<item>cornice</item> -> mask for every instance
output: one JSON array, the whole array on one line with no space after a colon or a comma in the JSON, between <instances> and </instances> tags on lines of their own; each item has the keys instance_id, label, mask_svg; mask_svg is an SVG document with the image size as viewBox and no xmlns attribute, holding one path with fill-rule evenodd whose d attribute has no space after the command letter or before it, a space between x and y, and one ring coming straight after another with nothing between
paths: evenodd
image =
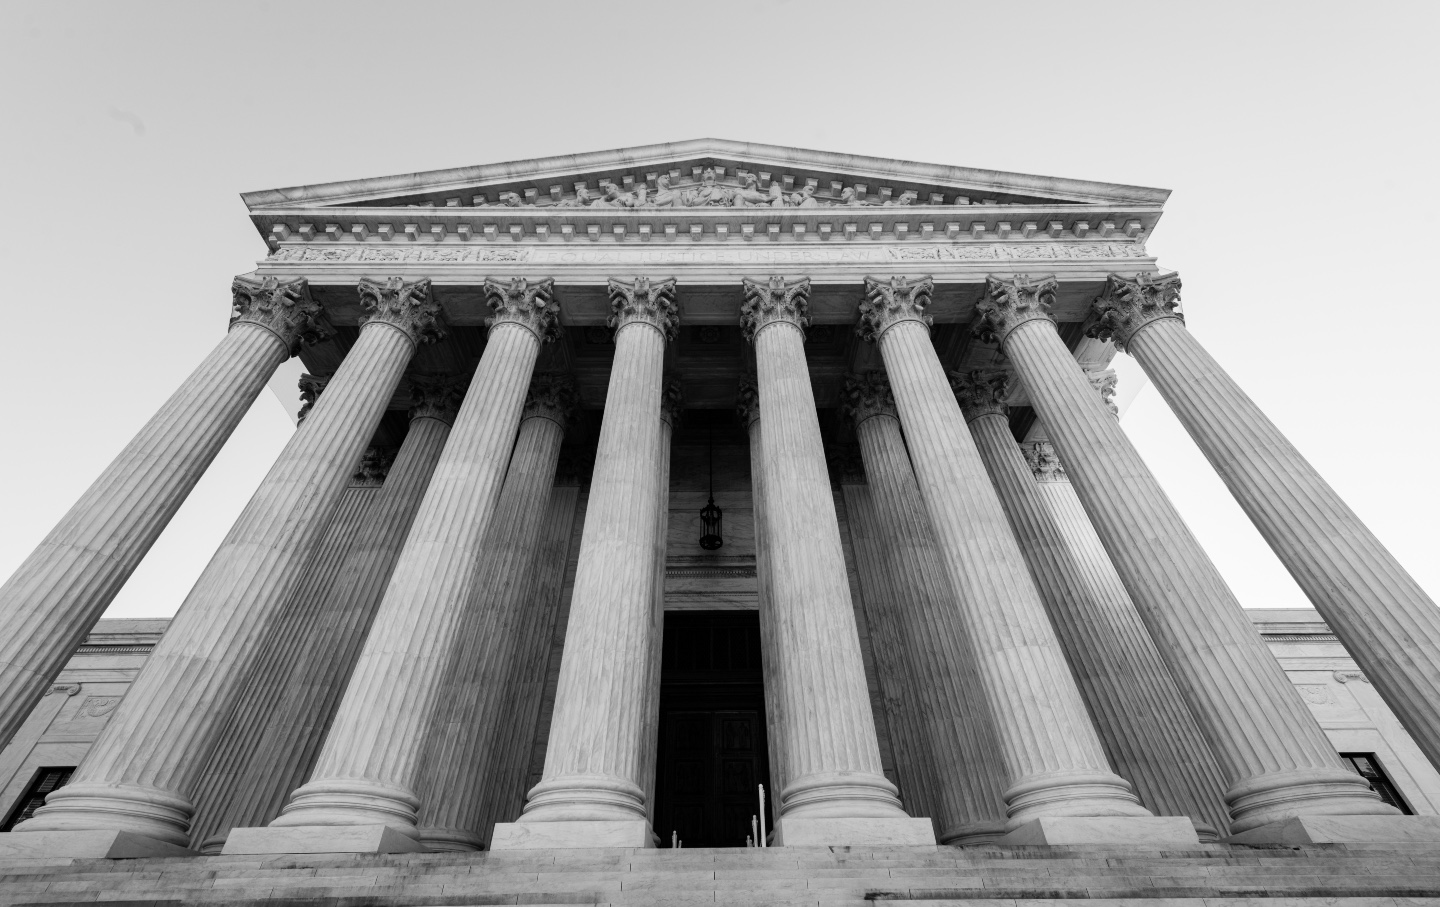
<instances>
[{"instance_id":1,"label":"cornice","mask_svg":"<svg viewBox=\"0 0 1440 907\"><path fill-rule=\"evenodd\" d=\"M851 174L874 180L937 182L959 189L1041 195L1082 202L1099 203L1121 201L1161 206L1169 196L1169 190L918 162L710 138L700 139L431 171L248 192L240 195L250 211L305 203L333 205L415 193L436 193L504 183L533 181L538 192L545 190L547 181L561 180L579 173L632 171L636 179L677 162L719 158L743 160L747 166Z\"/></svg>"}]
</instances>

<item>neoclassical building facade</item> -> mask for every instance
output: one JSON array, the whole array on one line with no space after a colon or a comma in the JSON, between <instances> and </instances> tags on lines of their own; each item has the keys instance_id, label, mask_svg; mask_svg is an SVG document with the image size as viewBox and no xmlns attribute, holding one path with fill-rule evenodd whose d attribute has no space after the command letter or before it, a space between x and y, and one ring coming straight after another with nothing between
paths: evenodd
<instances>
[{"instance_id":1,"label":"neoclassical building facade","mask_svg":"<svg viewBox=\"0 0 1440 907\"><path fill-rule=\"evenodd\" d=\"M306 370L303 420L66 782L0 840L0 853L97 857L735 846L1116 845L1440 843L1440 819L1380 794L1334 742L1121 429L1112 404L1114 355L1134 356L1349 655L1426 760L1440 761L1440 610L1184 326L1179 275L1161 269L1144 245L1163 213L1164 190L704 140L246 194L269 255L233 282L230 330L0 590L0 742L16 735L276 369L298 355Z\"/></svg>"}]
</instances>

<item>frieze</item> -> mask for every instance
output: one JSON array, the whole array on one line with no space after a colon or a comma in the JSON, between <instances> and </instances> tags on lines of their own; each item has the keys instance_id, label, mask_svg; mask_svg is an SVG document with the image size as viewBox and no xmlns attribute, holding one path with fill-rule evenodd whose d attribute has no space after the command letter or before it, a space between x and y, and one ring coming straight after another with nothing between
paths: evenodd
<instances>
[{"instance_id":1,"label":"frieze","mask_svg":"<svg viewBox=\"0 0 1440 907\"><path fill-rule=\"evenodd\" d=\"M481 247L378 248L367 245L339 246L332 248L284 246L267 257L272 262L337 263L378 262L442 264L485 263L489 264L594 265L623 264L879 264L896 262L999 261L1129 259L1149 257L1143 245L1133 243L1097 242L1089 243L973 243L946 245L802 248L682 248L500 249Z\"/></svg>"}]
</instances>

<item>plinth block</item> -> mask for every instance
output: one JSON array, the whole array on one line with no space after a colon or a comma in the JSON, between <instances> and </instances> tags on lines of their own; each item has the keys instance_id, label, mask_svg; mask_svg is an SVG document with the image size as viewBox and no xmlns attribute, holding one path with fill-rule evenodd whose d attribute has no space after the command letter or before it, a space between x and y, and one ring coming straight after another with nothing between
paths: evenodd
<instances>
[{"instance_id":1,"label":"plinth block","mask_svg":"<svg viewBox=\"0 0 1440 907\"><path fill-rule=\"evenodd\" d=\"M110 830L88 831L13 832L0 834L0 857L20 857L125 859L155 857L196 856L196 851L131 832Z\"/></svg>"},{"instance_id":2,"label":"plinth block","mask_svg":"<svg viewBox=\"0 0 1440 907\"><path fill-rule=\"evenodd\" d=\"M1440 843L1440 817L1432 816L1321 815L1296 817L1256 828L1225 839L1226 844L1281 844L1285 845L1334 844Z\"/></svg>"},{"instance_id":3,"label":"plinth block","mask_svg":"<svg viewBox=\"0 0 1440 907\"><path fill-rule=\"evenodd\" d=\"M393 827L382 825L334 825L330 826L266 826L231 829L221 853L224 855L263 854L360 853L368 854L429 852L424 845Z\"/></svg>"},{"instance_id":4,"label":"plinth block","mask_svg":"<svg viewBox=\"0 0 1440 907\"><path fill-rule=\"evenodd\" d=\"M775 831L775 846L932 846L937 843L932 822L927 818L884 818L782 817L777 823Z\"/></svg>"},{"instance_id":5,"label":"plinth block","mask_svg":"<svg viewBox=\"0 0 1440 907\"><path fill-rule=\"evenodd\" d=\"M629 820L612 820L497 823L491 842L491 851L519 850L601 848L654 848L654 840L647 821L643 819Z\"/></svg>"},{"instance_id":6,"label":"plinth block","mask_svg":"<svg viewBox=\"0 0 1440 907\"><path fill-rule=\"evenodd\" d=\"M1000 838L997 843L1005 845L1127 845L1148 849L1198 849L1199 841L1194 824L1188 817L1119 817L1040 817L1024 824Z\"/></svg>"}]
</instances>

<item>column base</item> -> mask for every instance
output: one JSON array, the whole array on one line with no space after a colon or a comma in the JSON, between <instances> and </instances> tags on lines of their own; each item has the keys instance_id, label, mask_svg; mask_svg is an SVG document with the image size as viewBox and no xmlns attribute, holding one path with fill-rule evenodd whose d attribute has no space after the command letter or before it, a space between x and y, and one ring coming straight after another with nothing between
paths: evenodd
<instances>
[{"instance_id":1,"label":"column base","mask_svg":"<svg viewBox=\"0 0 1440 907\"><path fill-rule=\"evenodd\" d=\"M147 836L131 832L111 830L89 831L53 831L0 833L0 858L38 858L122 859L163 857L196 856L196 851Z\"/></svg>"},{"instance_id":2,"label":"column base","mask_svg":"<svg viewBox=\"0 0 1440 907\"><path fill-rule=\"evenodd\" d=\"M973 846L998 843L1000 838L1007 834L1007 824L1004 819L1000 820L974 823L940 831L940 844L958 846Z\"/></svg>"},{"instance_id":3,"label":"column base","mask_svg":"<svg viewBox=\"0 0 1440 907\"><path fill-rule=\"evenodd\" d=\"M382 825L318 825L314 826L268 826L231 829L221 853L227 855L342 853L371 854L429 852L423 844L394 827Z\"/></svg>"},{"instance_id":4,"label":"column base","mask_svg":"<svg viewBox=\"0 0 1440 907\"><path fill-rule=\"evenodd\" d=\"M1101 817L1042 817L1026 822L999 839L998 843L1005 845L1127 845L1151 850L1166 849L1196 849L1200 844L1195 827L1188 817L1156 817L1105 816Z\"/></svg>"},{"instance_id":5,"label":"column base","mask_svg":"<svg viewBox=\"0 0 1440 907\"><path fill-rule=\"evenodd\" d=\"M475 852L484 850L484 840L482 836L458 829L433 827L423 827L419 829L418 839L430 852Z\"/></svg>"},{"instance_id":6,"label":"column base","mask_svg":"<svg viewBox=\"0 0 1440 907\"><path fill-rule=\"evenodd\" d=\"M858 818L782 816L775 825L774 846L935 846L936 838L932 821L927 818L898 817L894 818Z\"/></svg>"},{"instance_id":7,"label":"column base","mask_svg":"<svg viewBox=\"0 0 1440 907\"><path fill-rule=\"evenodd\" d=\"M653 836L648 822L644 819L622 820L542 821L502 823L496 824L491 842L491 851L515 850L603 848L654 848Z\"/></svg>"},{"instance_id":8,"label":"column base","mask_svg":"<svg viewBox=\"0 0 1440 907\"><path fill-rule=\"evenodd\" d=\"M1250 830L1224 839L1225 843L1254 845L1267 844L1294 845L1321 844L1345 844L1440 843L1440 816L1319 815L1295 817Z\"/></svg>"},{"instance_id":9,"label":"column base","mask_svg":"<svg viewBox=\"0 0 1440 907\"><path fill-rule=\"evenodd\" d=\"M228 832L225 833L213 835L205 839L200 845L198 850L201 855L210 856L222 854L228 836Z\"/></svg>"}]
</instances>

